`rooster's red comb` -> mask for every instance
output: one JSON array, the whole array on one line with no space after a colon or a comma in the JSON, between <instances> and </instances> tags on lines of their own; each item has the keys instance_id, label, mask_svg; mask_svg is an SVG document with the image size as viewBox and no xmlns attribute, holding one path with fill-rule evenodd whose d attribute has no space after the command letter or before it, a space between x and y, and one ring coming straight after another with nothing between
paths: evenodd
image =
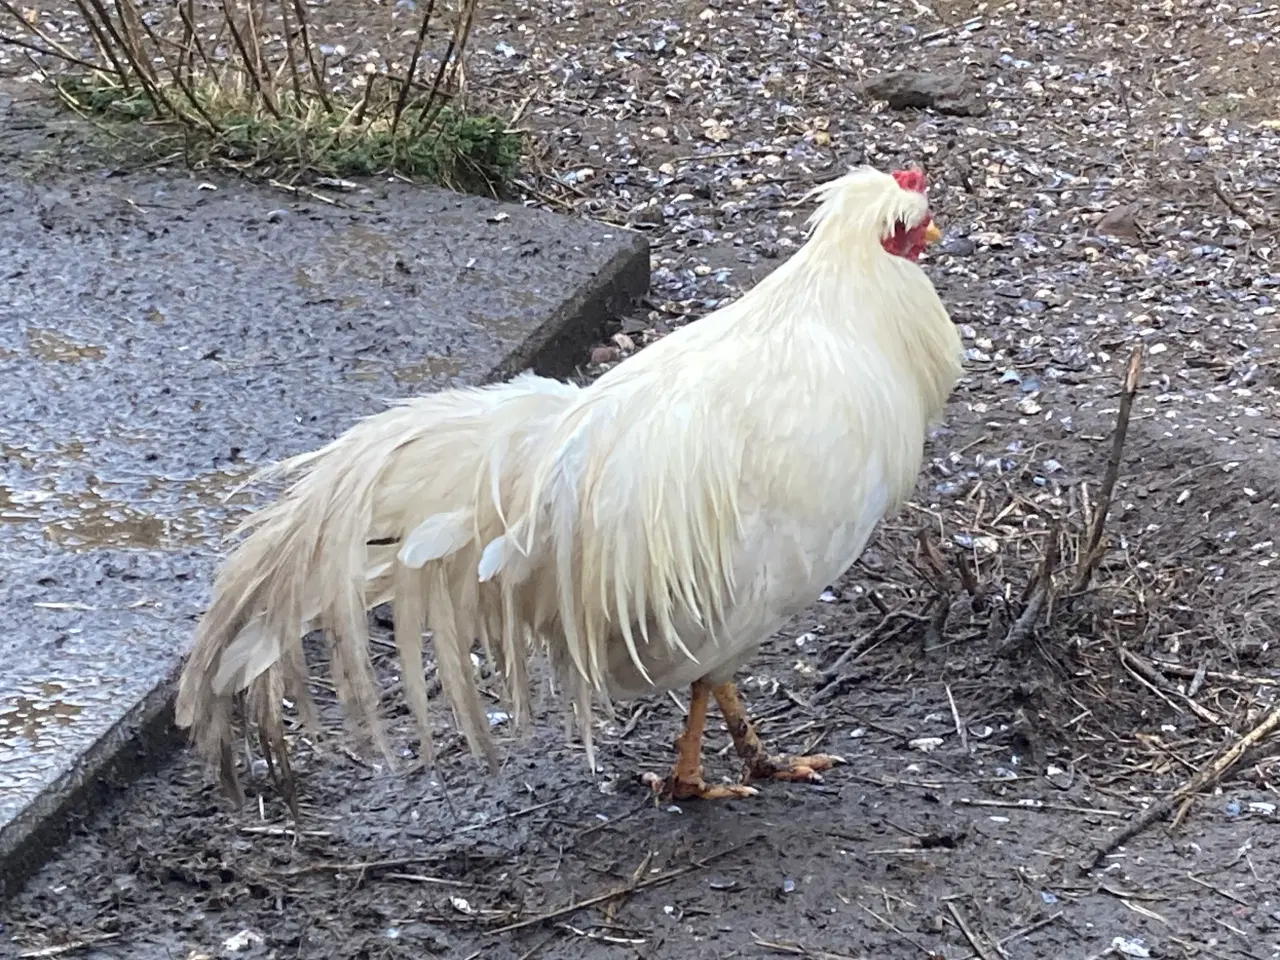
<instances>
[{"instance_id":1,"label":"rooster's red comb","mask_svg":"<svg viewBox=\"0 0 1280 960\"><path fill-rule=\"evenodd\" d=\"M926 189L926 179L924 174L917 170L894 170L892 175L902 189L924 193Z\"/></svg>"}]
</instances>

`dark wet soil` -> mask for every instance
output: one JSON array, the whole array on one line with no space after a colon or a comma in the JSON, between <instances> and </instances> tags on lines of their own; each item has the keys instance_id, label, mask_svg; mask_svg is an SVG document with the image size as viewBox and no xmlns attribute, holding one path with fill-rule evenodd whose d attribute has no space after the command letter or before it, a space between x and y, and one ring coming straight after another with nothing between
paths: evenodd
<instances>
[{"instance_id":1,"label":"dark wet soil","mask_svg":"<svg viewBox=\"0 0 1280 960\"><path fill-rule=\"evenodd\" d=\"M681 710L669 697L626 704L599 731L601 774L594 780L549 711L528 743L504 742L504 767L491 778L453 742L441 762L448 795L426 774L393 775L348 752L332 707L323 744L297 743L303 818L297 836L278 793L260 775L244 810L230 811L197 763L183 755L160 775L120 786L116 797L0 915L16 952L74 943L85 957L520 958L924 958L1280 957L1280 767L1274 738L1244 756L1216 786L1114 852L1088 875L1075 867L1098 843L1211 762L1273 709L1280 686L1276 529L1280 522L1279 424L1261 398L1274 395L1277 324L1258 283L1274 276L1268 236L1252 237L1234 275L1163 274L1102 242L1091 255L1074 243L1035 251L978 233L931 263L973 353L912 505L885 528L861 564L768 646L741 682L762 733L776 749L834 751L849 760L821 785L765 784L760 797L743 802L654 804L636 775L666 769ZM1120 319L1118 306L1143 302L1157 315L1136 403L1099 573L1077 596L1070 584L1108 460L1120 375L1140 318ZM1026 642L1000 654L1055 529L1061 545L1057 596ZM1160 217L1192 225L1219 204L1204 190L1162 194ZM725 732L714 726L705 753L709 780L737 775ZM756 270L728 246L697 248L699 262ZM388 655L381 663L406 751L410 737ZM945 198L954 221L983 204L953 183ZM1178 35L1205 56L1222 54L1211 31ZM944 560L938 572L916 538L923 526ZM1252 121L1269 115L1263 97L1241 103ZM985 200L990 224L1013 218ZM547 25L539 40L576 42ZM979 158L963 168L981 184Z\"/></svg>"}]
</instances>

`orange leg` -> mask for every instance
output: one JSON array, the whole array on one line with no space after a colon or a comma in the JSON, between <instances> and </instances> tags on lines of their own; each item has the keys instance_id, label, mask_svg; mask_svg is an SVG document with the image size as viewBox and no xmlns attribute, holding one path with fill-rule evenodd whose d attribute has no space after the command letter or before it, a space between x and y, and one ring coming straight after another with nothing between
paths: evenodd
<instances>
[{"instance_id":1,"label":"orange leg","mask_svg":"<svg viewBox=\"0 0 1280 960\"><path fill-rule=\"evenodd\" d=\"M768 779L798 781L823 782L820 772L845 761L841 757L823 754L793 757L768 754L761 742L742 702L735 684L730 682L714 687L713 693L729 730L738 754L745 764L744 783L754 779Z\"/></svg>"},{"instance_id":2,"label":"orange leg","mask_svg":"<svg viewBox=\"0 0 1280 960\"><path fill-rule=\"evenodd\" d=\"M677 760L672 774L666 780L653 773L645 775L644 780L657 793L665 793L675 800L695 798L708 799L742 798L755 795L758 791L746 785L710 786L704 781L701 760L701 747L712 689L709 681L699 680L692 684L689 710L684 730L675 742Z\"/></svg>"}]
</instances>

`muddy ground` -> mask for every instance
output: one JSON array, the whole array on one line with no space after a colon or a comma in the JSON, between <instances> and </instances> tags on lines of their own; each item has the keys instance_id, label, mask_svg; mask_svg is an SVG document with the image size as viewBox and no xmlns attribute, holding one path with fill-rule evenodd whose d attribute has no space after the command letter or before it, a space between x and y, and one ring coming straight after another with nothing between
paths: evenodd
<instances>
[{"instance_id":1,"label":"muddy ground","mask_svg":"<svg viewBox=\"0 0 1280 960\"><path fill-rule=\"evenodd\" d=\"M601 774L594 781L548 712L529 743L505 742L503 770L491 779L453 743L441 763L449 798L426 774L391 775L346 751L341 735L299 744L303 820L296 838L278 794L260 778L244 811L231 811L189 756L120 793L3 912L4 937L20 952L64 945L94 957L622 957L1031 958L1280 956L1280 768L1274 738L1248 753L1213 787L1082 875L1075 866L1096 844L1202 769L1260 721L1280 692L1278 323L1275 236L1280 169L1274 6L1239 3L937 5L661 3L502 5L479 27L470 95L508 101L537 138L523 181L531 201L649 229L657 249L653 296L593 358L605 364L737 293L797 242L800 219L788 204L850 162L925 162L947 240L926 262L966 339L970 362L909 510L886 526L862 563L765 649L742 683L764 735L779 749L836 751L850 761L817 786L769 785L752 801L654 805L636 775L666 769L682 712L669 697L622 705L618 719L601 721ZM858 92L865 75L901 66L960 71L988 105L979 117L887 109ZM1087 589L1071 584L1106 469L1124 366L1136 343L1147 349L1099 571ZM354 53L392 59L383 9L366 16L345 0L319 8ZM1027 640L1001 653L1055 530L1055 598ZM707 744L709 779L737 774L718 727ZM924 526L942 561L935 571L915 534Z\"/></svg>"}]
</instances>

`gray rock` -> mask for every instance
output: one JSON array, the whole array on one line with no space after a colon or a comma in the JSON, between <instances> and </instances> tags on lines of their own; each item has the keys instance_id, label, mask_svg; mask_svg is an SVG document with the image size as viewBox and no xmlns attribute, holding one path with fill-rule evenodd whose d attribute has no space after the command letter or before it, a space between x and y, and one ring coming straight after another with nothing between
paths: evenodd
<instances>
[{"instance_id":1,"label":"gray rock","mask_svg":"<svg viewBox=\"0 0 1280 960\"><path fill-rule=\"evenodd\" d=\"M874 99L887 101L891 109L899 110L914 109L932 109L941 113L959 116L984 116L988 111L987 103L961 73L928 73L913 71L900 71L875 77L864 85L863 92Z\"/></svg>"},{"instance_id":2,"label":"gray rock","mask_svg":"<svg viewBox=\"0 0 1280 960\"><path fill-rule=\"evenodd\" d=\"M955 257L968 257L974 255L976 248L975 242L967 238L957 238L944 242L939 249L943 253Z\"/></svg>"}]
</instances>

